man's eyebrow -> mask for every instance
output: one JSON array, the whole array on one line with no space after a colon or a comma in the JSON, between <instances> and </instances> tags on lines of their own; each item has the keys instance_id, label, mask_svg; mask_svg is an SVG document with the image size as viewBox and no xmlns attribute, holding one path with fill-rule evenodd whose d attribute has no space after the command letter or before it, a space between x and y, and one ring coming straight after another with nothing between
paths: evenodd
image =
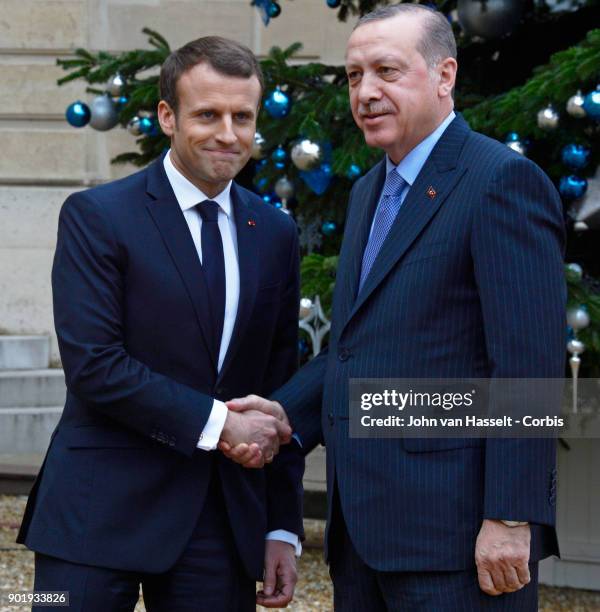
<instances>
[{"instance_id":1,"label":"man's eyebrow","mask_svg":"<svg viewBox=\"0 0 600 612\"><path fill-rule=\"evenodd\" d=\"M353 68L359 67L365 63L371 65L377 65L389 63L393 63L398 64L402 66L407 66L406 62L400 57L396 55L389 54L385 55L379 56L373 59L363 63L350 62L345 65L346 70Z\"/></svg>"}]
</instances>

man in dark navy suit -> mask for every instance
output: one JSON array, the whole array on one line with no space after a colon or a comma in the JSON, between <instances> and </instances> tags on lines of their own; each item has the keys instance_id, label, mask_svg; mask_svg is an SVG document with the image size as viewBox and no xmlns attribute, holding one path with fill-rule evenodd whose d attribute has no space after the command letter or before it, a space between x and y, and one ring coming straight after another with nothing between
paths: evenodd
<instances>
[{"instance_id":1,"label":"man in dark navy suit","mask_svg":"<svg viewBox=\"0 0 600 612\"><path fill-rule=\"evenodd\" d=\"M307 453L323 440L326 446L329 513L327 549L337 610L396 610L419 611L537 610L537 561L558 552L555 533L555 444L553 440L440 438L360 439L349 436L349 381L353 378L561 378L564 370L565 289L562 259L564 236L561 203L551 182L535 164L504 146L470 130L465 121L453 112L453 91L457 67L455 42L447 18L423 6L408 3L382 8L361 19L348 41L346 63L352 113L368 144L385 150L386 157L355 184L351 194L334 295L329 346L267 400L254 397L232 402L230 408L284 410ZM252 444L231 449L222 443L222 450L249 467L262 464L261 454Z\"/></svg>"},{"instance_id":2,"label":"man in dark navy suit","mask_svg":"<svg viewBox=\"0 0 600 612\"><path fill-rule=\"evenodd\" d=\"M223 400L252 393L269 394L284 383L296 369L299 284L297 229L292 219L231 181L250 158L263 84L260 67L249 49L220 37L207 37L191 42L171 54L161 69L158 116L163 132L171 138L171 150L142 171L125 179L69 196L61 211L52 280L56 329L68 388L66 404L28 503L18 540L36 552L35 590L69 592L71 610L90 611L134 610L141 584L148 611L208 610L225 612L255 610L257 580L265 581L257 601L273 608L290 602L296 581L295 558L302 532L302 477L304 460L295 441L285 446L273 462L280 443L289 442L290 426L263 412L229 412ZM215 449L220 438L231 443L254 442L270 465L259 471L245 470Z\"/></svg>"}]
</instances>

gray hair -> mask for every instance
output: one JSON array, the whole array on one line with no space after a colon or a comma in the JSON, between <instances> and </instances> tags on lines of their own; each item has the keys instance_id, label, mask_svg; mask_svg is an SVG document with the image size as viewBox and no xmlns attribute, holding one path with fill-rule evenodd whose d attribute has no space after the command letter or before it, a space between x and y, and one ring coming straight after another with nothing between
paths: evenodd
<instances>
[{"instance_id":1,"label":"gray hair","mask_svg":"<svg viewBox=\"0 0 600 612\"><path fill-rule=\"evenodd\" d=\"M423 15L422 23L423 29L421 38L417 45L417 50L425 60L430 69L435 67L441 61L449 57L456 59L457 55L457 49L452 27L444 14L427 6L411 3L401 3L380 7L361 17L354 28L354 30L367 23L388 19L404 14Z\"/></svg>"}]
</instances>

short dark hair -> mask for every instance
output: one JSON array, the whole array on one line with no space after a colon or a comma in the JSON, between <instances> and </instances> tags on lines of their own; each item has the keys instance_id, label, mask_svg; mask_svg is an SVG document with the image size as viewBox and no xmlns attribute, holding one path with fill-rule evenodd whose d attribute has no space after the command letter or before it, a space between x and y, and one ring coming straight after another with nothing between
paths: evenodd
<instances>
[{"instance_id":1,"label":"short dark hair","mask_svg":"<svg viewBox=\"0 0 600 612\"><path fill-rule=\"evenodd\" d=\"M206 36L190 42L170 54L161 67L159 82L160 94L161 99L168 103L176 114L178 109L177 82L183 74L198 64L207 63L218 73L228 76L247 78L254 76L258 78L262 92L264 88L264 78L258 61L250 49L243 45L232 40L217 36Z\"/></svg>"},{"instance_id":2,"label":"short dark hair","mask_svg":"<svg viewBox=\"0 0 600 612\"><path fill-rule=\"evenodd\" d=\"M424 58L429 68L433 68L441 61L449 57L456 59L457 55L456 43L452 27L444 14L427 6L411 3L403 3L380 7L360 18L354 30L367 23L391 18L404 14L422 15L424 18L422 22L423 28L422 36L417 45L417 50Z\"/></svg>"}]
</instances>

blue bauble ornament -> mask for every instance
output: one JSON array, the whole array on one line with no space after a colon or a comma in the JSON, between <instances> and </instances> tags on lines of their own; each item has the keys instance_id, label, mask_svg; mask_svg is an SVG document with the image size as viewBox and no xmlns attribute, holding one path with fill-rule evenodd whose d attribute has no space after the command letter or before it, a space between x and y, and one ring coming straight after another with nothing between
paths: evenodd
<instances>
[{"instance_id":1,"label":"blue bauble ornament","mask_svg":"<svg viewBox=\"0 0 600 612\"><path fill-rule=\"evenodd\" d=\"M327 4L330 8L334 9L339 7L341 3L341 0L327 0Z\"/></svg>"},{"instance_id":2,"label":"blue bauble ornament","mask_svg":"<svg viewBox=\"0 0 600 612\"><path fill-rule=\"evenodd\" d=\"M330 236L334 234L337 230L337 226L335 222L333 221L326 221L322 224L321 229L322 233L326 236Z\"/></svg>"},{"instance_id":3,"label":"blue bauble ornament","mask_svg":"<svg viewBox=\"0 0 600 612\"><path fill-rule=\"evenodd\" d=\"M590 150L584 146L576 144L567 144L562 150L561 157L564 164L574 169L580 169L586 166L589 160Z\"/></svg>"},{"instance_id":4,"label":"blue bauble ornament","mask_svg":"<svg viewBox=\"0 0 600 612\"><path fill-rule=\"evenodd\" d=\"M349 180L354 180L361 176L362 172L361 167L356 164L352 164L349 168L346 173L347 178L351 179Z\"/></svg>"},{"instance_id":5,"label":"blue bauble ornament","mask_svg":"<svg viewBox=\"0 0 600 612\"><path fill-rule=\"evenodd\" d=\"M263 201L268 204L271 204L272 202L272 198L270 194L264 194L262 197Z\"/></svg>"},{"instance_id":6,"label":"blue bauble ornament","mask_svg":"<svg viewBox=\"0 0 600 612\"><path fill-rule=\"evenodd\" d=\"M287 154L285 150L282 146L278 146L274 151L271 156L271 159L276 163L281 162L285 162L287 158Z\"/></svg>"},{"instance_id":7,"label":"blue bauble ornament","mask_svg":"<svg viewBox=\"0 0 600 612\"><path fill-rule=\"evenodd\" d=\"M74 127L79 128L83 127L88 124L91 118L91 112L89 106L80 101L76 101L67 107L65 114L66 119L69 124Z\"/></svg>"},{"instance_id":8,"label":"blue bauble ornament","mask_svg":"<svg viewBox=\"0 0 600 612\"><path fill-rule=\"evenodd\" d=\"M561 178L559 184L559 191L562 197L568 200L580 199L585 193L587 189L587 181L585 178L581 178L575 175L566 176Z\"/></svg>"},{"instance_id":9,"label":"blue bauble ornament","mask_svg":"<svg viewBox=\"0 0 600 612\"><path fill-rule=\"evenodd\" d=\"M505 140L505 144L507 144L510 142L516 142L521 140L519 135L518 133L513 131L514 132L509 132L506 136Z\"/></svg>"},{"instance_id":10,"label":"blue bauble ornament","mask_svg":"<svg viewBox=\"0 0 600 612\"><path fill-rule=\"evenodd\" d=\"M275 18L279 16L281 12L281 8L277 2L272 1L268 7L267 10L268 14L270 18Z\"/></svg>"},{"instance_id":11,"label":"blue bauble ornament","mask_svg":"<svg viewBox=\"0 0 600 612\"><path fill-rule=\"evenodd\" d=\"M265 192L267 188L269 183L268 178L264 177L260 177L255 181L255 185L259 192Z\"/></svg>"},{"instance_id":12,"label":"blue bauble ornament","mask_svg":"<svg viewBox=\"0 0 600 612\"><path fill-rule=\"evenodd\" d=\"M600 85L595 91L588 93L585 97L583 104L583 108L587 115L589 117L597 121L600 121Z\"/></svg>"},{"instance_id":13,"label":"blue bauble ornament","mask_svg":"<svg viewBox=\"0 0 600 612\"><path fill-rule=\"evenodd\" d=\"M148 116L140 118L139 126L140 132L148 136L157 136L160 132L158 122L152 117L146 117Z\"/></svg>"},{"instance_id":14,"label":"blue bauble ornament","mask_svg":"<svg viewBox=\"0 0 600 612\"><path fill-rule=\"evenodd\" d=\"M288 115L291 105L291 101L289 96L278 88L271 92L268 96L265 103L265 107L269 115L273 118L282 118Z\"/></svg>"},{"instance_id":15,"label":"blue bauble ornament","mask_svg":"<svg viewBox=\"0 0 600 612\"><path fill-rule=\"evenodd\" d=\"M122 96L118 97L114 97L113 100L118 111L119 111L127 104L129 100L126 96Z\"/></svg>"}]
</instances>

